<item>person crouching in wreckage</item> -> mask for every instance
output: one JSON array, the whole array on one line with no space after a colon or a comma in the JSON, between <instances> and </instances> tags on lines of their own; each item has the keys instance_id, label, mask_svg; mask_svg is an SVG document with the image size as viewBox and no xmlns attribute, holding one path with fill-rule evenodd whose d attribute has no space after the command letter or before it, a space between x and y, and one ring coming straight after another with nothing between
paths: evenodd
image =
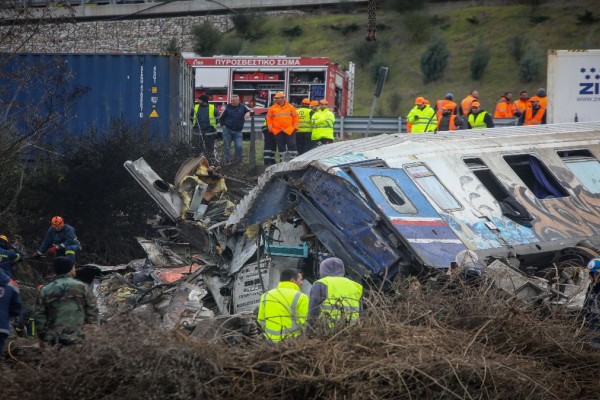
<instances>
[{"instance_id":1,"label":"person crouching in wreckage","mask_svg":"<svg viewBox=\"0 0 600 400\"><path fill-rule=\"evenodd\" d=\"M600 268L600 257L596 257L589 261L586 267L586 270L589 274L590 283L587 292L583 309L584 315L589 331L593 335L590 341L592 347L600 349Z\"/></svg>"},{"instance_id":2,"label":"person crouching in wreckage","mask_svg":"<svg viewBox=\"0 0 600 400\"><path fill-rule=\"evenodd\" d=\"M308 296L300 291L303 281L302 271L294 269L286 269L281 272L280 281L277 287L265 293L261 296L258 310L257 322L261 327L265 337L272 342L278 342L301 335L305 329L309 302Z\"/></svg>"}]
</instances>

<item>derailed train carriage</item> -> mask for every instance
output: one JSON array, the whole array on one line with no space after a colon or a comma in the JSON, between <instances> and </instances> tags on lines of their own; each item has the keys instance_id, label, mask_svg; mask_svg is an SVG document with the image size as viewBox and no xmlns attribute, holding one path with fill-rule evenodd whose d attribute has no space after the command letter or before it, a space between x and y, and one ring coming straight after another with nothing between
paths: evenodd
<instances>
[{"instance_id":1,"label":"derailed train carriage","mask_svg":"<svg viewBox=\"0 0 600 400\"><path fill-rule=\"evenodd\" d=\"M523 271L535 272L567 262L583 266L600 245L600 123L568 124L501 128L443 134L385 135L321 146L289 162L273 166L260 178L258 186L239 204L227 223L230 232L242 231L250 226L283 216L289 220L300 219L305 229L296 239L300 244L307 235L314 235L318 244L344 261L355 278L392 279L399 273L418 273L426 268L447 269L459 251L473 250L485 264L498 258Z\"/></svg>"},{"instance_id":2,"label":"derailed train carriage","mask_svg":"<svg viewBox=\"0 0 600 400\"><path fill-rule=\"evenodd\" d=\"M202 278L217 303L221 314L248 312L256 308L261 293L275 286L282 268L299 267L310 277L317 278L319 255L326 253L343 259L351 278L378 284L406 275L440 271L449 268L458 254L466 250L473 251L499 286L515 294L536 295L559 283L566 284L558 291L577 299L580 308L586 281L573 275L600 249L600 122L498 128L479 131L458 131L446 134L385 135L321 146L288 162L271 166L258 180L258 184L238 203L226 222L216 223L178 219L177 214L182 206L172 188L161 194L155 190L157 177L143 166L125 165L176 223L181 235L205 255L206 266ZM218 261L211 262L209 255L219 248ZM568 266L569 272L565 274L560 270Z\"/></svg>"}]
</instances>

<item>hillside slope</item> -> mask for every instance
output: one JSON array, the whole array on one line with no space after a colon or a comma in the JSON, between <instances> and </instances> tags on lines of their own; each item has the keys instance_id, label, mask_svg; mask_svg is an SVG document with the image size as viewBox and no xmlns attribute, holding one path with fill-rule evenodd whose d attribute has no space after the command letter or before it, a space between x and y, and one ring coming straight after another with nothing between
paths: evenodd
<instances>
[{"instance_id":1,"label":"hillside slope","mask_svg":"<svg viewBox=\"0 0 600 400\"><path fill-rule=\"evenodd\" d=\"M378 50L371 60L356 59L355 46L374 46L373 42L365 41L367 18L366 9L349 13L329 14L317 12L309 17L300 18L296 15L270 16L260 23L265 35L262 39L247 42L242 53L253 55L324 56L339 62L346 68L349 60L357 63L354 115L367 115L370 109L373 95L372 65L383 58L390 74L377 108L377 116L405 115L412 106L415 97L423 95L433 102L451 91L459 101L472 89L478 89L485 110L493 111L500 94L511 90L515 99L521 90L527 90L532 96L539 87L546 87L546 54L548 49L567 49L600 48L600 22L580 26L577 16L594 9L594 0L583 0L566 3L550 1L536 8L524 5L473 6L465 2L429 4L428 8L411 15L388 10L378 10L377 19L379 26L376 45ZM423 84L420 60L430 41L437 34L446 42L450 55L447 68L441 80L427 84ZM522 36L525 52L534 52L542 63L539 78L531 83L520 83L517 63L510 55L515 36ZM469 66L474 50L480 41L490 49L490 61L481 80L472 81ZM302 35L295 37L288 37L282 34L282 29L297 26L302 27ZM339 29L351 28L354 23L360 29L343 35ZM424 17L422 27L412 27L404 21L409 18L413 25L418 24L420 16Z\"/></svg>"}]
</instances>

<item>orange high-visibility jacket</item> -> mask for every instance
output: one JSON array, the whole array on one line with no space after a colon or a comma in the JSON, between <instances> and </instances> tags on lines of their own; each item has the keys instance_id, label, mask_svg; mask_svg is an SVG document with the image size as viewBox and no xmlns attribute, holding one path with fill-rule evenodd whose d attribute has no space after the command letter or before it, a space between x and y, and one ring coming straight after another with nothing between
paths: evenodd
<instances>
[{"instance_id":1,"label":"orange high-visibility jacket","mask_svg":"<svg viewBox=\"0 0 600 400\"><path fill-rule=\"evenodd\" d=\"M505 97L501 97L496 106L495 112L493 118L513 118L514 116L514 105L511 104Z\"/></svg>"},{"instance_id":2,"label":"orange high-visibility jacket","mask_svg":"<svg viewBox=\"0 0 600 400\"><path fill-rule=\"evenodd\" d=\"M471 111L471 104L476 98L470 94L462 100L461 105L462 115L467 116Z\"/></svg>"},{"instance_id":3,"label":"orange high-visibility jacket","mask_svg":"<svg viewBox=\"0 0 600 400\"><path fill-rule=\"evenodd\" d=\"M457 130L456 119L457 116L453 114L453 115L450 116L449 126L449 130L452 131L453 131ZM437 127L438 125L438 130L439 132L439 128L442 117L441 116L438 120Z\"/></svg>"},{"instance_id":4,"label":"orange high-visibility jacket","mask_svg":"<svg viewBox=\"0 0 600 400\"><path fill-rule=\"evenodd\" d=\"M528 107L529 108L530 108L530 104L528 100L524 100L518 99L513 103L514 107L513 108L514 112L520 111L519 112L520 114L526 111Z\"/></svg>"},{"instance_id":5,"label":"orange high-visibility jacket","mask_svg":"<svg viewBox=\"0 0 600 400\"><path fill-rule=\"evenodd\" d=\"M285 101L282 106L275 104L269 108L266 116L266 120L269 131L276 135L283 131L288 135L292 135L294 131L299 129L299 116L296 110L292 105Z\"/></svg>"},{"instance_id":6,"label":"orange high-visibility jacket","mask_svg":"<svg viewBox=\"0 0 600 400\"><path fill-rule=\"evenodd\" d=\"M538 96L540 100L539 103L542 108L547 109L547 103L548 99L547 96L541 97Z\"/></svg>"},{"instance_id":7,"label":"orange high-visibility jacket","mask_svg":"<svg viewBox=\"0 0 600 400\"><path fill-rule=\"evenodd\" d=\"M447 104L451 104L453 106L452 113L452 114L456 114L456 110L457 104L451 100L443 99L442 100L438 100L436 103L436 113L438 121L440 120L442 116L443 106Z\"/></svg>"},{"instance_id":8,"label":"orange high-visibility jacket","mask_svg":"<svg viewBox=\"0 0 600 400\"><path fill-rule=\"evenodd\" d=\"M542 123L542 119L545 113L545 109L546 108L540 107L535 115L531 115L533 114L533 109L534 108L530 107L526 110L525 114L524 123L523 121L523 126L533 125L537 125Z\"/></svg>"}]
</instances>

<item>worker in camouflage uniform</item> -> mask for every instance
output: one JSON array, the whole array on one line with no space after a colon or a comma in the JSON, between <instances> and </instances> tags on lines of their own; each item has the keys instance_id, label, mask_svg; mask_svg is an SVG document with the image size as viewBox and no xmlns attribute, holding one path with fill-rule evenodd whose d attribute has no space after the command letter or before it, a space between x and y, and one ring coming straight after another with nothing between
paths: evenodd
<instances>
[{"instance_id":1,"label":"worker in camouflage uniform","mask_svg":"<svg viewBox=\"0 0 600 400\"><path fill-rule=\"evenodd\" d=\"M41 289L36 307L35 320L38 337L41 341L51 344L60 344L67 345L79 342L83 337L83 324L96 324L98 319L98 311L95 298L90 289L85 283L74 279L75 275L75 267L73 261L67 257L56 257L53 261L53 267L56 275L56 279Z\"/></svg>"}]
</instances>

